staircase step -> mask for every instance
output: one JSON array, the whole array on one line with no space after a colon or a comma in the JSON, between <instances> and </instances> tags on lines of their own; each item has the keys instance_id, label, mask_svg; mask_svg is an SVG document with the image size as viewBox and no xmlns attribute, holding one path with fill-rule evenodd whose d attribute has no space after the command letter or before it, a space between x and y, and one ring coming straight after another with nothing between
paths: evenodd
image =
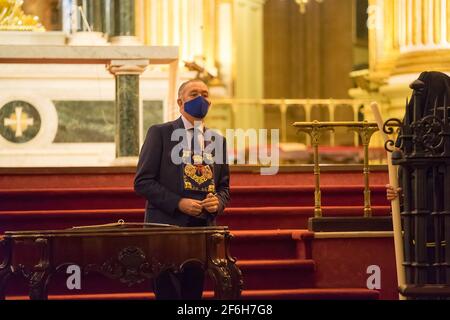
<instances>
[{"instance_id":1,"label":"staircase step","mask_svg":"<svg viewBox=\"0 0 450 320\"><path fill-rule=\"evenodd\" d=\"M253 207L296 206L310 206L314 204L314 186L260 186L256 188L251 186L238 186L231 189L231 198L230 207ZM362 206L364 203L363 186L345 185L336 185L334 186L325 186L321 187L321 201L323 206ZM371 193L371 204L375 206L385 206L390 205L386 199L386 191L385 186L376 185L370 187Z\"/></svg>"},{"instance_id":2,"label":"staircase step","mask_svg":"<svg viewBox=\"0 0 450 320\"><path fill-rule=\"evenodd\" d=\"M282 173L274 177L267 177L254 173L239 173L233 172L230 203L225 214L218 218L218 224L229 226L234 237L231 243L231 255L235 257L244 277L244 288L242 299L262 300L267 299L379 299L379 292L360 288L316 288L321 275L316 270L316 261L312 260L311 245L314 234L306 230L308 218L314 215L314 177L310 167L309 171ZM135 168L126 173L109 172L101 175L96 168L84 173L44 173L26 174L11 177L0 177L0 233L6 230L35 230L68 228L74 226L110 223L122 219L128 222L143 222L145 199L136 195L132 187ZM341 169L324 173L321 186L322 209L324 217L362 217L364 200L361 171ZM50 299L155 299L147 282L130 288L120 283L113 283L99 275L93 275L92 281L86 280L83 290L76 296L65 287L65 274L60 274L62 281L51 282ZM390 207L385 195L385 186L388 172L384 171L371 176L371 202L374 216L389 215ZM9 294L11 298L23 299L26 288L26 282L18 286L13 285ZM204 297L208 299L214 298L207 280ZM344 286L359 286L359 284L344 284Z\"/></svg>"},{"instance_id":3,"label":"staircase step","mask_svg":"<svg viewBox=\"0 0 450 320\"><path fill-rule=\"evenodd\" d=\"M243 291L242 295L242 299L255 300L379 300L379 292L372 290L360 288L345 288L333 289L309 288L307 289L274 290L253 290Z\"/></svg>"},{"instance_id":4,"label":"staircase step","mask_svg":"<svg viewBox=\"0 0 450 320\"><path fill-rule=\"evenodd\" d=\"M254 167L252 172L248 172L250 168L246 168L247 172L237 171L237 167L231 167L231 181L232 187L241 186L284 186L289 185L293 186L304 185L315 185L314 166L287 166L281 167L281 171L277 175L269 176L260 175L260 167ZM322 186L341 184L344 175L346 185L361 185L363 181L363 169L361 165L357 165L357 169L352 165L347 165L331 168L327 165L321 165L321 173L320 182ZM370 166L370 181L372 185L383 185L389 182L387 166L380 167ZM285 170L290 170L290 172L282 172Z\"/></svg>"},{"instance_id":5,"label":"staircase step","mask_svg":"<svg viewBox=\"0 0 450 320\"><path fill-rule=\"evenodd\" d=\"M231 255L237 258L237 260L266 260L289 259L306 259L310 258L309 251L309 244L298 240L302 240L312 236L312 233L306 230L232 230L233 238L230 249Z\"/></svg>"},{"instance_id":6,"label":"staircase step","mask_svg":"<svg viewBox=\"0 0 450 320\"><path fill-rule=\"evenodd\" d=\"M40 189L18 190L0 190L0 211L8 211L55 210L112 209L128 208L133 209L141 209L145 207L145 199L137 196L132 188L65 188L57 189Z\"/></svg>"},{"instance_id":7,"label":"staircase step","mask_svg":"<svg viewBox=\"0 0 450 320\"><path fill-rule=\"evenodd\" d=\"M74 226L102 224L114 222L120 219L130 222L141 222L144 220L145 210L142 208L138 209L115 209L73 210L49 210L15 211L0 211L0 233L5 231L54 229L69 228ZM308 219L314 216L314 207L249 207L247 208L227 208L224 214L218 217L217 224L227 226L233 230L285 229L304 229L308 227ZM359 217L363 216L363 207L346 206L340 207L333 206L329 207L322 207L324 217ZM385 216L390 214L390 207L386 206L372 206L373 216Z\"/></svg>"},{"instance_id":8,"label":"staircase step","mask_svg":"<svg viewBox=\"0 0 450 320\"><path fill-rule=\"evenodd\" d=\"M315 264L313 260L307 260L289 259L287 260L243 260L237 261L237 264L241 270L263 270L284 269L300 269L315 270Z\"/></svg>"},{"instance_id":9,"label":"staircase step","mask_svg":"<svg viewBox=\"0 0 450 320\"><path fill-rule=\"evenodd\" d=\"M243 290L241 299L246 300L375 300L379 299L379 291L371 290L360 288L350 288L328 289L314 288L312 289L300 289L278 290ZM49 300L128 300L155 300L154 293L138 293L123 293L101 294L66 295L49 295ZM27 300L28 296L9 296L6 300ZM215 294L211 291L206 291L203 295L203 299L212 299Z\"/></svg>"},{"instance_id":10,"label":"staircase step","mask_svg":"<svg viewBox=\"0 0 450 320\"><path fill-rule=\"evenodd\" d=\"M285 289L306 288L314 286L314 278L315 264L313 260L292 259L290 260L238 260L237 264L241 270L244 281L244 289L248 290L277 289L281 288Z\"/></svg>"},{"instance_id":11,"label":"staircase step","mask_svg":"<svg viewBox=\"0 0 450 320\"><path fill-rule=\"evenodd\" d=\"M136 168L132 167L81 167L79 168L0 168L0 189L70 188L85 187L131 187L133 184ZM314 165L295 165L281 166L277 175L269 176L260 175L260 166L236 166L230 166L232 187L236 186L299 185L314 185ZM322 186L339 184L344 178L347 185L361 185L363 180L363 170L362 165L330 165L322 164L321 169L321 177L320 181ZM370 182L374 185L385 185L388 181L387 165L370 165Z\"/></svg>"},{"instance_id":12,"label":"staircase step","mask_svg":"<svg viewBox=\"0 0 450 320\"><path fill-rule=\"evenodd\" d=\"M105 209L118 209L122 208L139 209L144 208L145 200L141 197L137 196L132 188L54 188L54 189L0 190L0 211L60 210ZM284 186L256 187L236 186L231 189L231 201L229 207L291 207L296 206L309 207L314 204L314 186ZM363 206L363 186L323 186L322 191L322 206ZM388 206L389 204L386 199L384 186L371 186L371 203L375 206Z\"/></svg>"},{"instance_id":13,"label":"staircase step","mask_svg":"<svg viewBox=\"0 0 450 320\"><path fill-rule=\"evenodd\" d=\"M232 230L249 229L290 229L295 228L304 229L308 227L308 219L314 216L314 207L289 207L257 207L227 208L224 215L218 217L218 224L229 226ZM363 206L322 206L323 217L362 217L364 210ZM390 206L373 206L372 211L374 216L385 216L390 214Z\"/></svg>"}]
</instances>

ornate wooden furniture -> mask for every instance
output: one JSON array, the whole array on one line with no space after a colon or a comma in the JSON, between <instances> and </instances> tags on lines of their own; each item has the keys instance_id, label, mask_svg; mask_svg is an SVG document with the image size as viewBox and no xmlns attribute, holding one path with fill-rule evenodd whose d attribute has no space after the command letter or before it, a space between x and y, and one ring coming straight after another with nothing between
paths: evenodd
<instances>
[{"instance_id":1,"label":"ornate wooden furniture","mask_svg":"<svg viewBox=\"0 0 450 320\"><path fill-rule=\"evenodd\" d=\"M216 299L239 299L242 288L242 274L229 253L229 246L231 235L227 227L212 227L184 228L173 226L149 224L131 224L122 222L115 224L74 228L63 230L40 231L6 232L0 243L5 254L0 269L0 299L4 299L6 286L12 275L23 277L28 281L30 299L47 299L47 286L54 275L72 265L80 266L81 276L96 273L129 285L137 284L155 277L162 272L168 270L180 272L186 264L197 263L206 270L213 280Z\"/></svg>"}]
</instances>

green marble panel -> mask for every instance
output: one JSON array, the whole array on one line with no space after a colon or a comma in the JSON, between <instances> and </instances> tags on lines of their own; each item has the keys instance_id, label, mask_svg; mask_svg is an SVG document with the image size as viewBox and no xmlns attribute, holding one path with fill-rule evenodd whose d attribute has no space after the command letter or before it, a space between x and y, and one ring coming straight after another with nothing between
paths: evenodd
<instances>
[{"instance_id":1,"label":"green marble panel","mask_svg":"<svg viewBox=\"0 0 450 320\"><path fill-rule=\"evenodd\" d=\"M99 142L114 142L115 122L115 118L114 101L53 101L57 110L58 118L58 131L56 136L54 142L59 143L78 143L87 142L92 143Z\"/></svg>"}]
</instances>

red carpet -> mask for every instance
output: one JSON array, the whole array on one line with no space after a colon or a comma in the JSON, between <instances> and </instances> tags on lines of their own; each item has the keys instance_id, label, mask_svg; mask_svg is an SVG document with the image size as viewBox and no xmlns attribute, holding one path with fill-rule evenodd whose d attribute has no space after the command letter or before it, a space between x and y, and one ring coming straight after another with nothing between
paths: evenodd
<instances>
[{"instance_id":1,"label":"red carpet","mask_svg":"<svg viewBox=\"0 0 450 320\"><path fill-rule=\"evenodd\" d=\"M395 273L392 242L392 238L342 239L314 239L314 235L306 230L308 218L313 215L313 189L309 173L283 173L271 178L244 172L232 174L232 200L225 214L219 218L218 224L229 226L234 236L231 252L237 259L244 276L244 286L243 299L362 299L395 298ZM66 174L50 172L44 175L31 173L9 176L9 185L4 175L0 179L0 232L11 230L56 229L76 226L108 223L123 219L128 222L142 222L144 213L144 200L136 196L128 183L132 182L133 173ZM362 181L362 175L353 171L340 171L326 174L322 195L323 212L325 216L362 216L363 202L363 188L358 181ZM101 288L88 286L78 296L56 285L50 292L50 299L150 299L154 298L144 285L130 289L108 284ZM389 206L385 199L386 171L377 171L372 178L372 203L375 216L389 214ZM364 253L364 248L370 248L370 256L377 256L376 263L383 265L383 286L379 291L367 290L365 280L368 276L365 271L370 261ZM9 291L9 298L23 298L25 287L17 285ZM211 298L213 293L207 290L204 297ZM27 189L27 180L31 189Z\"/></svg>"},{"instance_id":2,"label":"red carpet","mask_svg":"<svg viewBox=\"0 0 450 320\"><path fill-rule=\"evenodd\" d=\"M244 290L242 294L242 300L297 300L299 299L306 300L375 300L379 298L379 292L365 289L345 288L339 289L307 289L285 290ZM153 300L155 298L153 293L121 293L117 294L96 294L74 295L49 295L49 299L56 300L123 300L127 299L136 300ZM24 300L29 299L25 296L9 296L7 300ZM203 297L209 300L213 298L213 291L205 291Z\"/></svg>"}]
</instances>

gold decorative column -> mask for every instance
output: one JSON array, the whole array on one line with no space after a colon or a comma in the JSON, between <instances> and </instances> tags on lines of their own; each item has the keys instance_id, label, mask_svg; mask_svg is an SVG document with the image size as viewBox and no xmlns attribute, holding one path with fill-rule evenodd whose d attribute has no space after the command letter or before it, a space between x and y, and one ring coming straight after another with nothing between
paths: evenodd
<instances>
[{"instance_id":1,"label":"gold decorative column","mask_svg":"<svg viewBox=\"0 0 450 320\"><path fill-rule=\"evenodd\" d=\"M233 8L234 44L235 49L233 59L235 61L233 73L234 91L235 98L244 98L259 99L263 97L263 13L265 0L235 0ZM263 111L261 106L253 105L243 105L241 109L236 124L240 128L261 128L263 125Z\"/></svg>"},{"instance_id":2,"label":"gold decorative column","mask_svg":"<svg viewBox=\"0 0 450 320\"><path fill-rule=\"evenodd\" d=\"M399 25L400 39L406 39L406 41L399 41L397 44L399 48L400 55L396 62L396 66L392 71L392 76L422 72L426 70L436 70L443 71L450 70L450 43L449 39L450 25L450 1L446 0L398 0L397 7L401 16L407 16L406 21L401 20Z\"/></svg>"},{"instance_id":3,"label":"gold decorative column","mask_svg":"<svg viewBox=\"0 0 450 320\"><path fill-rule=\"evenodd\" d=\"M450 1L446 0L400 0L395 2L395 8L398 13L398 28L394 31L398 33L398 39L395 44L398 48L398 56L388 78L386 80L387 84L380 88L380 93L389 99L390 105L386 112L388 117L402 117L404 113L405 99L412 93L408 85L418 77L421 72L426 71L433 71L450 72L450 44L448 36L450 31Z\"/></svg>"},{"instance_id":4,"label":"gold decorative column","mask_svg":"<svg viewBox=\"0 0 450 320\"><path fill-rule=\"evenodd\" d=\"M218 39L217 35L218 23L218 10L221 0L136 0L136 34L143 43L147 45L175 45L180 47L180 62L195 62L200 64L210 70L214 70L216 63L217 45Z\"/></svg>"},{"instance_id":5,"label":"gold decorative column","mask_svg":"<svg viewBox=\"0 0 450 320\"><path fill-rule=\"evenodd\" d=\"M408 85L424 71L433 71L450 72L450 0L369 0L369 39L370 65L368 70L353 73L353 77L360 88L350 90L350 95L355 98L366 98L378 101L382 112L387 118L394 117L402 118L404 114L405 100L412 93ZM365 116L368 121L373 119L369 110ZM377 142L381 139L372 139Z\"/></svg>"}]
</instances>

